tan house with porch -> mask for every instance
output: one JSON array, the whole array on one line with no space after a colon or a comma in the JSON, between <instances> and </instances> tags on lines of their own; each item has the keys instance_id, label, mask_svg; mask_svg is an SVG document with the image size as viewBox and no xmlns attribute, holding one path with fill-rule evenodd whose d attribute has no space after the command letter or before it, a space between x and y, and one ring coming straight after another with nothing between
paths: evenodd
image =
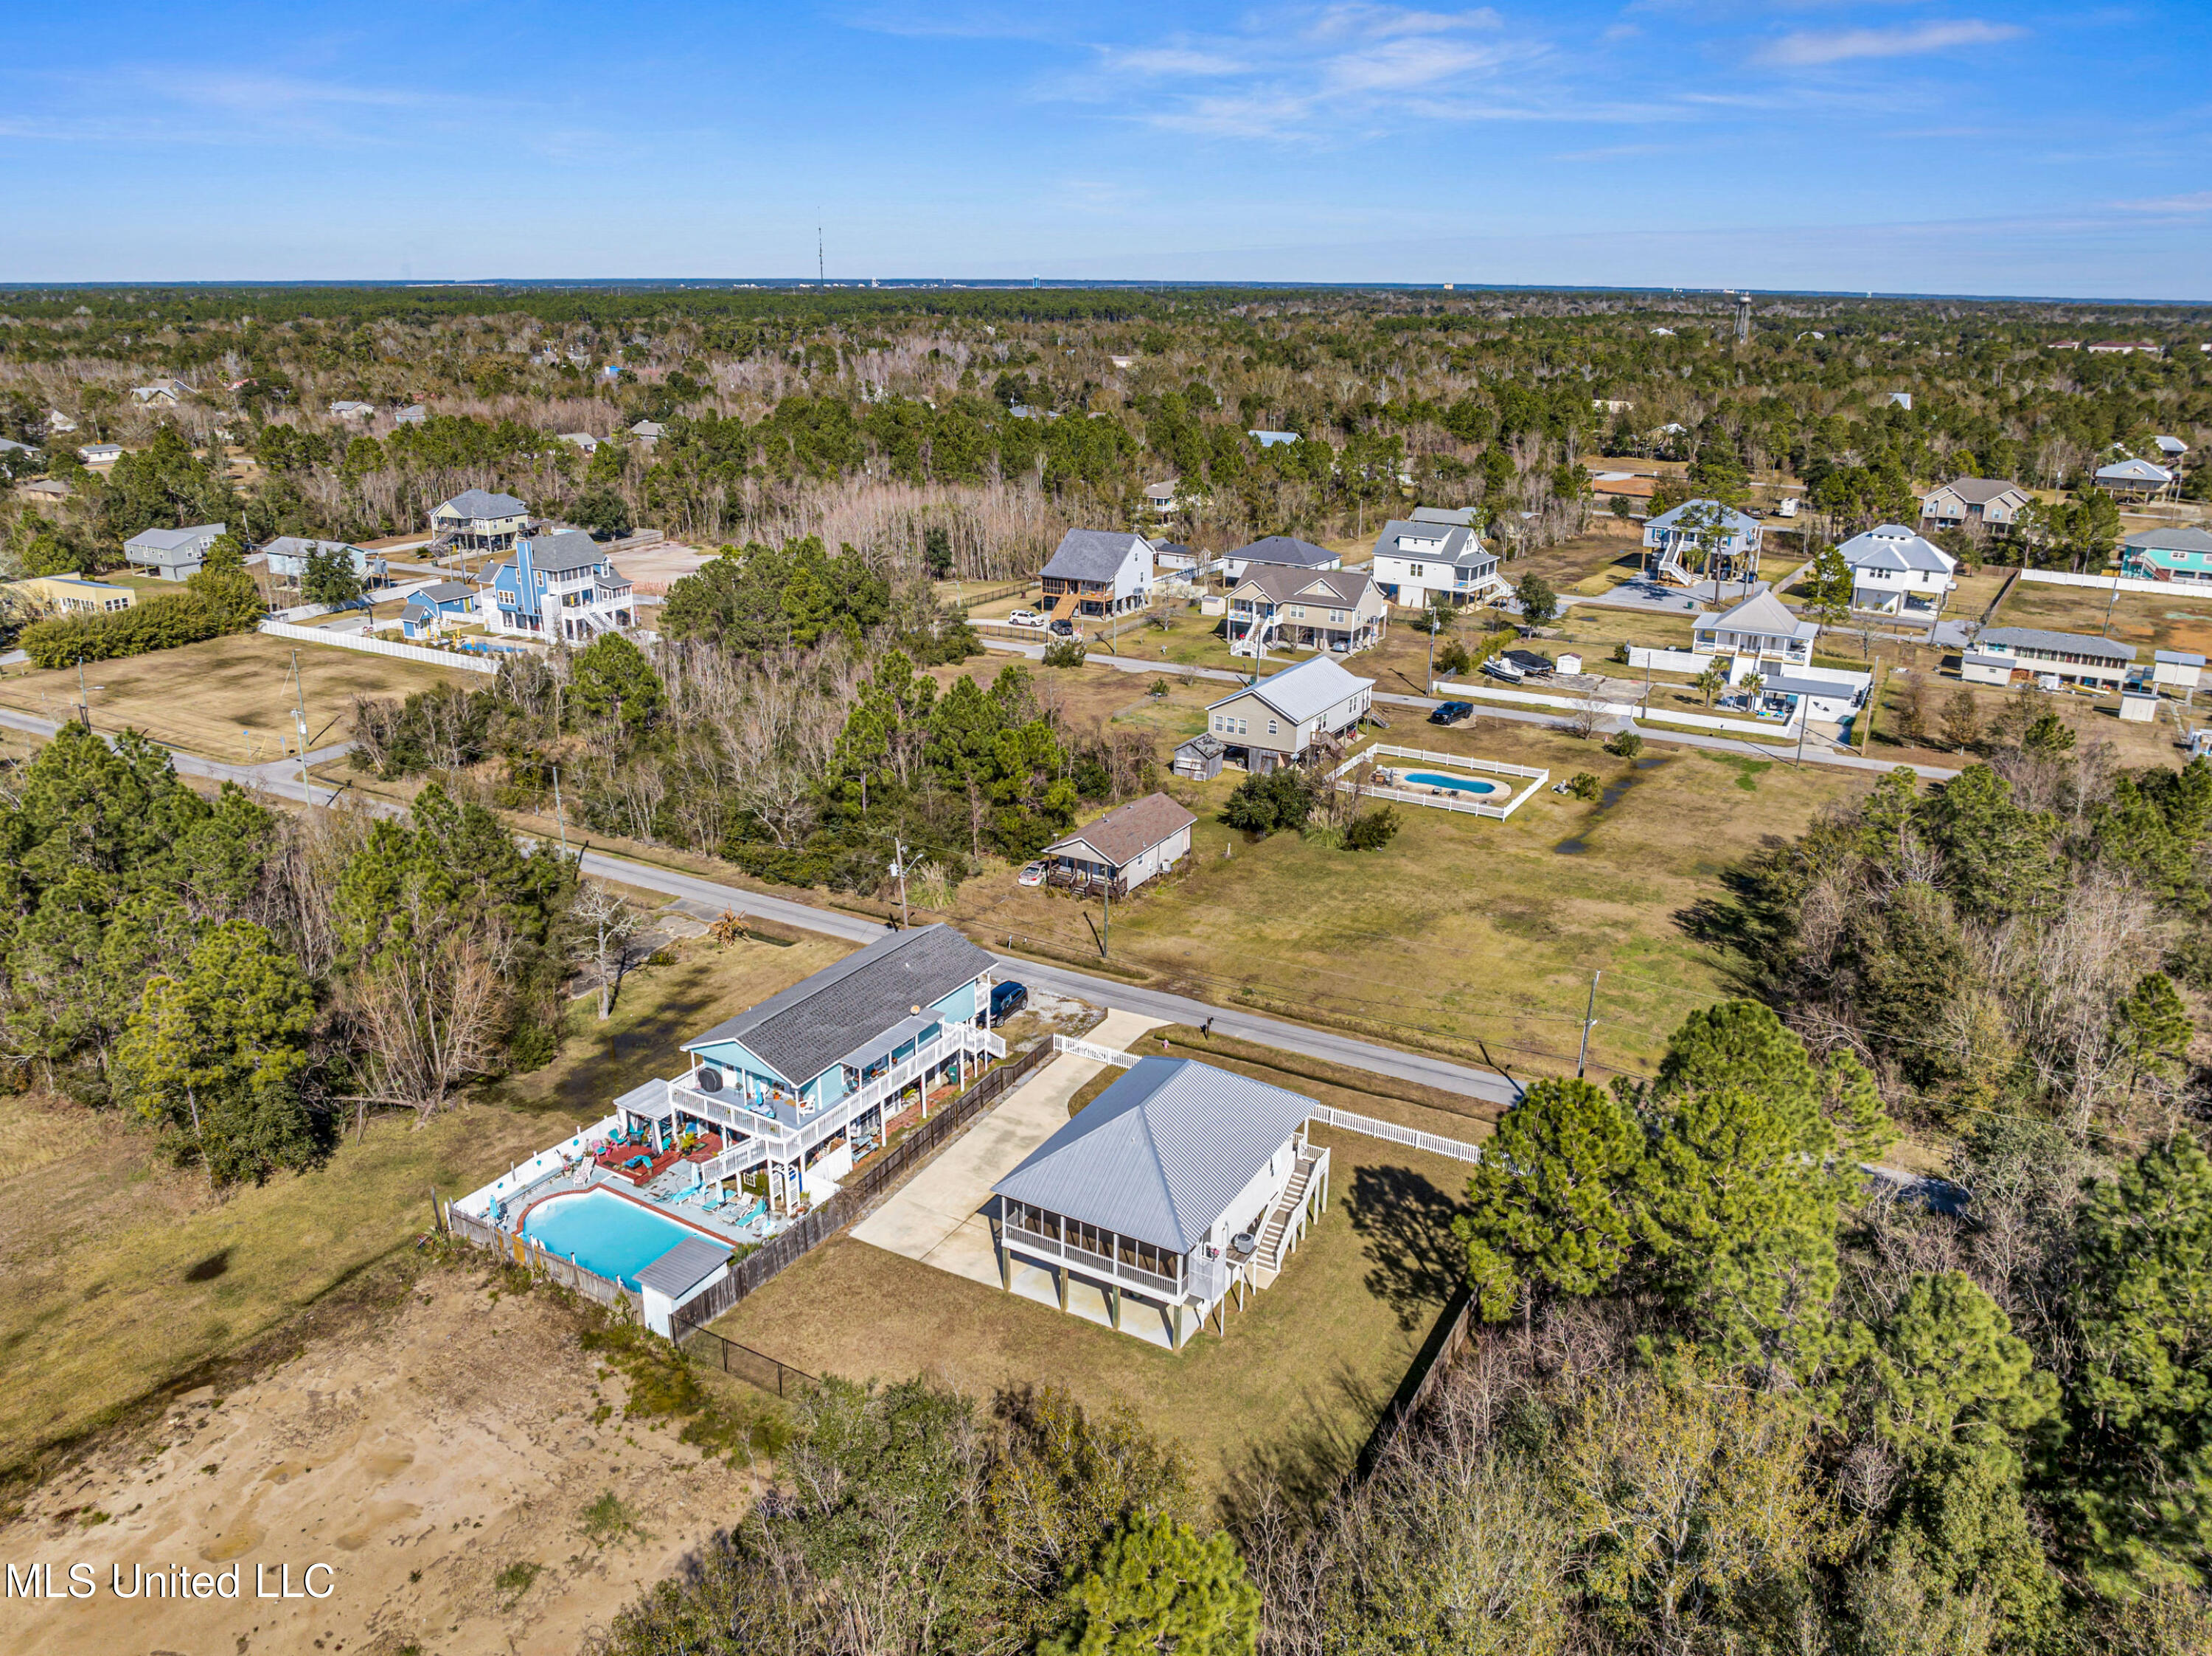
<instances>
[{"instance_id":1,"label":"tan house with porch","mask_svg":"<svg viewBox=\"0 0 2212 1656\"><path fill-rule=\"evenodd\" d=\"M1389 604L1368 572L1336 569L1313 569L1255 563L1228 595L1226 631L1233 654L1255 653L1259 647L1326 650L1340 654L1356 652L1380 643L1386 630Z\"/></svg>"},{"instance_id":2,"label":"tan house with porch","mask_svg":"<svg viewBox=\"0 0 2212 1656\"><path fill-rule=\"evenodd\" d=\"M1224 744L1226 760L1262 775L1284 764L1301 762L1313 749L1333 747L1342 735L1356 727L1371 706L1373 681L1353 676L1328 656L1316 656L1218 700L1208 707L1208 730Z\"/></svg>"},{"instance_id":3,"label":"tan house with porch","mask_svg":"<svg viewBox=\"0 0 2212 1656\"><path fill-rule=\"evenodd\" d=\"M1194 816L1170 797L1157 792L1114 809L1087 826L1048 846L1039 855L1048 866L1047 883L1088 895L1103 892L1119 898L1173 866L1189 852Z\"/></svg>"}]
</instances>

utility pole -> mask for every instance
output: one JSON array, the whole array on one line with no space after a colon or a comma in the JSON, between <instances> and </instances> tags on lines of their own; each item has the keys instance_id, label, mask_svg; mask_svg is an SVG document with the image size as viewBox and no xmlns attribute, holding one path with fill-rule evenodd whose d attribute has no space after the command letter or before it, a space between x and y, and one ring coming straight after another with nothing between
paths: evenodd
<instances>
[{"instance_id":1,"label":"utility pole","mask_svg":"<svg viewBox=\"0 0 2212 1656\"><path fill-rule=\"evenodd\" d=\"M295 725L299 748L298 754L300 773L304 803L312 807L314 802L306 763L307 730L304 710L304 685L299 671L297 652L296 647L291 652L293 676L295 688Z\"/></svg>"},{"instance_id":2,"label":"utility pole","mask_svg":"<svg viewBox=\"0 0 2212 1656\"><path fill-rule=\"evenodd\" d=\"M901 923L902 930L910 924L908 903L906 866L902 840L895 835L895 858L890 871L899 880L900 890Z\"/></svg>"},{"instance_id":3,"label":"utility pole","mask_svg":"<svg viewBox=\"0 0 2212 1656\"><path fill-rule=\"evenodd\" d=\"M1102 958L1110 958L1110 876L1109 883L1102 888L1102 901L1103 921L1102 940Z\"/></svg>"},{"instance_id":4,"label":"utility pole","mask_svg":"<svg viewBox=\"0 0 2212 1656\"><path fill-rule=\"evenodd\" d=\"M1577 1079L1583 1078L1589 1035L1595 1023L1595 998L1601 972L1594 970L1577 1059Z\"/></svg>"},{"instance_id":5,"label":"utility pole","mask_svg":"<svg viewBox=\"0 0 2212 1656\"><path fill-rule=\"evenodd\" d=\"M565 822L558 774L558 765L552 767L552 774L556 807L556 826L564 858L568 853L565 836Z\"/></svg>"}]
</instances>

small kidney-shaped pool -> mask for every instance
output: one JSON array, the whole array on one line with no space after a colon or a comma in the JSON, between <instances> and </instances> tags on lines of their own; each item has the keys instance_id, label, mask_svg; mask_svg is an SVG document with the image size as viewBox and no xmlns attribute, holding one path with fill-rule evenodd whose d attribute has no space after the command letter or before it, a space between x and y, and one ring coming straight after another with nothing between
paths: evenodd
<instances>
[{"instance_id":1,"label":"small kidney-shaped pool","mask_svg":"<svg viewBox=\"0 0 2212 1656\"><path fill-rule=\"evenodd\" d=\"M1486 795L1501 792L1500 784L1473 778L1426 772L1407 773L1402 779L1408 784L1437 787L1473 795Z\"/></svg>"}]
</instances>

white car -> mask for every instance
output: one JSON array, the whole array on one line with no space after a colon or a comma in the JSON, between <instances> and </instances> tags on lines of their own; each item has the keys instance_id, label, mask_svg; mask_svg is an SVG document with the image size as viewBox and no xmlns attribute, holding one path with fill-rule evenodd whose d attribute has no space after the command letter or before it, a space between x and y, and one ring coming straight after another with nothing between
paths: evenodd
<instances>
[{"instance_id":1,"label":"white car","mask_svg":"<svg viewBox=\"0 0 2212 1656\"><path fill-rule=\"evenodd\" d=\"M1018 627L1031 628L1042 627L1045 623L1045 618L1035 611L1025 609L1018 609L1010 613L1006 618L1006 624Z\"/></svg>"},{"instance_id":2,"label":"white car","mask_svg":"<svg viewBox=\"0 0 2212 1656\"><path fill-rule=\"evenodd\" d=\"M1031 862L1024 866L1018 874L1018 885L1024 887L1036 887L1044 883L1047 871L1046 865L1041 862Z\"/></svg>"}]
</instances>

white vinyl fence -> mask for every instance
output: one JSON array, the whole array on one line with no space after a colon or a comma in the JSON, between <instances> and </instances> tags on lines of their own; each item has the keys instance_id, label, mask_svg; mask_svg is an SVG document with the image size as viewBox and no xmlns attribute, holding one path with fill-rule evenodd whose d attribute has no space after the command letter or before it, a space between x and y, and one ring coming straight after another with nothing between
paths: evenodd
<instances>
[{"instance_id":1,"label":"white vinyl fence","mask_svg":"<svg viewBox=\"0 0 2212 1656\"><path fill-rule=\"evenodd\" d=\"M2086 588L2105 592L2119 591L2172 596L2190 590L2190 585L2129 577L2079 574L2061 571L2022 568L2018 578L2022 581Z\"/></svg>"},{"instance_id":2,"label":"white vinyl fence","mask_svg":"<svg viewBox=\"0 0 2212 1656\"><path fill-rule=\"evenodd\" d=\"M1440 698L1476 698L1520 704L1576 714L1588 707L1601 717L1649 718L1656 721L1787 742L1796 737L1799 729L1795 722L1759 723L1669 709L1653 710L1647 714L1639 703L1601 701L1596 698L1571 698L1483 686L1437 682L1431 692Z\"/></svg>"},{"instance_id":3,"label":"white vinyl fence","mask_svg":"<svg viewBox=\"0 0 2212 1656\"><path fill-rule=\"evenodd\" d=\"M1129 1052L1115 1051L1085 1041L1056 1034L1054 1038L1054 1052L1073 1054L1078 1057L1125 1068L1133 1066L1137 1061L1136 1057Z\"/></svg>"},{"instance_id":4,"label":"white vinyl fence","mask_svg":"<svg viewBox=\"0 0 2212 1656\"><path fill-rule=\"evenodd\" d=\"M263 634L450 667L461 670L495 676L501 661L517 652L510 652L496 656L468 654L373 638L354 633L335 633L328 629L301 627L273 620L264 620L258 628Z\"/></svg>"},{"instance_id":5,"label":"white vinyl fence","mask_svg":"<svg viewBox=\"0 0 2212 1656\"><path fill-rule=\"evenodd\" d=\"M1349 772L1380 755L1408 760L1416 763L1507 777L1531 779L1525 788L1500 804L1474 796L1464 797L1384 786L1369 786L1362 791L1367 797L1503 820L1507 818L1549 780L1548 770L1376 743L1340 764L1331 776L1340 791L1349 791L1356 785L1346 778Z\"/></svg>"},{"instance_id":6,"label":"white vinyl fence","mask_svg":"<svg viewBox=\"0 0 2212 1656\"><path fill-rule=\"evenodd\" d=\"M1382 1139L1468 1162L1480 1162L1483 1154L1480 1146L1422 1132L1392 1123L1316 1104L1310 1112L1309 1122Z\"/></svg>"}]
</instances>

